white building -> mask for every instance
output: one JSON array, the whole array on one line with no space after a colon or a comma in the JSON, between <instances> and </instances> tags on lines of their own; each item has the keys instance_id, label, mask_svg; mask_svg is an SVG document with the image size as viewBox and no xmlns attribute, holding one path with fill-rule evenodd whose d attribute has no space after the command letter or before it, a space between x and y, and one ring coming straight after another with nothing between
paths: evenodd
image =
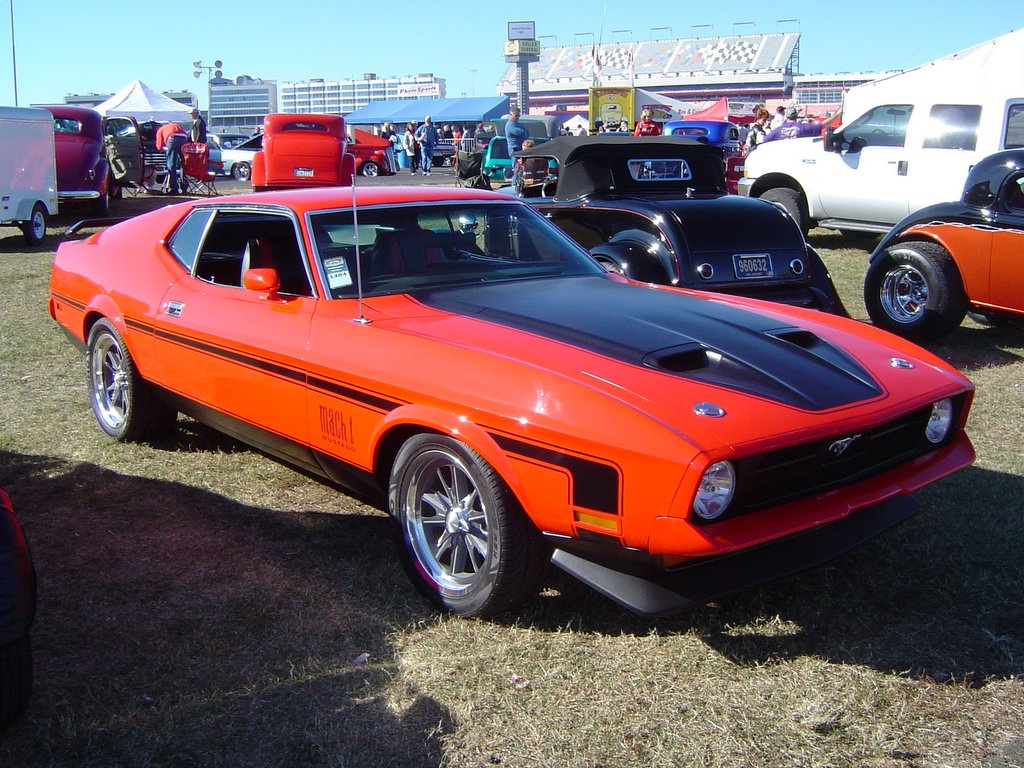
<instances>
[{"instance_id":1,"label":"white building","mask_svg":"<svg viewBox=\"0 0 1024 768\"><path fill-rule=\"evenodd\" d=\"M313 113L345 115L373 102L417 98L445 98L445 80L428 73L416 75L379 77L374 73L365 73L361 79L329 80L317 78L296 82L282 82L280 90L280 111L286 113Z\"/></svg>"}]
</instances>

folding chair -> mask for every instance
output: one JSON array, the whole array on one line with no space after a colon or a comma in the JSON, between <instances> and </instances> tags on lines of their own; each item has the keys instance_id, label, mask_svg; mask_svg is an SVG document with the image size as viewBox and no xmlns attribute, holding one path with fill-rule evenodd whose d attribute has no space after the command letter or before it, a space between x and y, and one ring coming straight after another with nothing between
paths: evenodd
<instances>
[{"instance_id":1,"label":"folding chair","mask_svg":"<svg viewBox=\"0 0 1024 768\"><path fill-rule=\"evenodd\" d=\"M215 185L216 173L210 168L209 153L209 147L206 143L191 142L182 146L183 165L182 170L182 190L184 194L192 194L210 196L218 195Z\"/></svg>"}]
</instances>

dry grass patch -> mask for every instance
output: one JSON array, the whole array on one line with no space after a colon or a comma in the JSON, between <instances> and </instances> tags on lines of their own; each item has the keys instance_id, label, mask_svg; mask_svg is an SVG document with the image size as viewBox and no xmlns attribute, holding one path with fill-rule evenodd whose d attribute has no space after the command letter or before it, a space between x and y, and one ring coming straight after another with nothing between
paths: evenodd
<instances>
[{"instance_id":1,"label":"dry grass patch","mask_svg":"<svg viewBox=\"0 0 1024 768\"><path fill-rule=\"evenodd\" d=\"M383 513L183 419L176 434L160 443L122 446L104 438L88 410L81 361L45 312L51 249L24 251L13 238L2 238L0 267L0 482L11 493L32 543L40 578L40 608L35 629L36 687L28 718L0 740L0 766L185 766L699 766L908 768L1024 765L1024 581L1022 573L1024 329L965 326L933 349L971 375L979 388L970 429L978 450L978 465L924 491L922 515L828 567L670 619L644 622L555 572L543 596L506 623L438 618L414 595L391 549ZM821 229L812 234L855 318L866 319L860 292L868 250Z\"/></svg>"}]
</instances>

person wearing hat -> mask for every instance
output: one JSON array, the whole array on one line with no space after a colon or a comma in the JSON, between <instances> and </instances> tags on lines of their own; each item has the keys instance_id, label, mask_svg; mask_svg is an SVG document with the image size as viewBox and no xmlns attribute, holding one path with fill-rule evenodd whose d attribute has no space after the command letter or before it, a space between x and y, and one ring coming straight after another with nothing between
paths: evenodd
<instances>
[{"instance_id":1,"label":"person wearing hat","mask_svg":"<svg viewBox=\"0 0 1024 768\"><path fill-rule=\"evenodd\" d=\"M207 144L207 128L205 120L202 117L199 109L194 107L191 109L192 123L190 133L190 141Z\"/></svg>"},{"instance_id":2,"label":"person wearing hat","mask_svg":"<svg viewBox=\"0 0 1024 768\"><path fill-rule=\"evenodd\" d=\"M813 122L798 123L799 112L795 106L791 106L786 111L786 115L783 124L771 130L764 138L762 143L783 139L790 139L821 135L821 126Z\"/></svg>"}]
</instances>

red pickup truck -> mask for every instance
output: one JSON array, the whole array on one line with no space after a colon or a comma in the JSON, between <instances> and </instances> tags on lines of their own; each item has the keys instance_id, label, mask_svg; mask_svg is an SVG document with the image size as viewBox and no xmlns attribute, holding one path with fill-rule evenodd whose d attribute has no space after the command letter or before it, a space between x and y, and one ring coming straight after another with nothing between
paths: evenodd
<instances>
[{"instance_id":1,"label":"red pickup truck","mask_svg":"<svg viewBox=\"0 0 1024 768\"><path fill-rule=\"evenodd\" d=\"M264 118L262 150L254 154L251 179L255 191L321 186L350 186L352 182L353 166L351 159L346 161L347 138L344 119L336 115L314 114L288 114L274 113Z\"/></svg>"},{"instance_id":2,"label":"red pickup truck","mask_svg":"<svg viewBox=\"0 0 1024 768\"><path fill-rule=\"evenodd\" d=\"M254 191L316 186L351 186L353 173L368 176L396 173L398 165L389 141L357 129L351 139L347 135L344 119L338 115L315 114L272 114L265 117L262 148L253 158L252 179Z\"/></svg>"}]
</instances>

